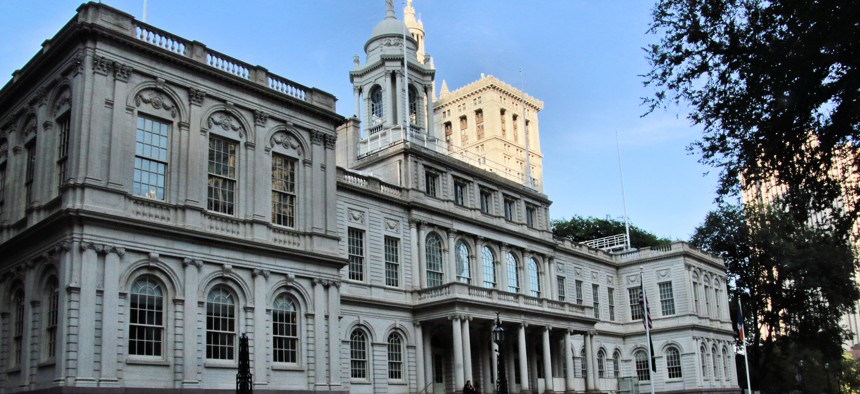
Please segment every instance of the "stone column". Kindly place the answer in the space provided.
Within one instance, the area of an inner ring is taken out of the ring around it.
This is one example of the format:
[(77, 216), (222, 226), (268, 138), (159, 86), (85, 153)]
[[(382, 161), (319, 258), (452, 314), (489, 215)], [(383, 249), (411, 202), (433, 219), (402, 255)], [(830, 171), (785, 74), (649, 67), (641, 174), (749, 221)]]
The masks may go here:
[(266, 343), (269, 327), (265, 324), (266, 318), (266, 311), (270, 306), (266, 304), (267, 296), (267, 280), (270, 275), (268, 270), (254, 269), (252, 272), (253, 282), (254, 303), (255, 307), (252, 313), (255, 320), (253, 335), (253, 366), (254, 384), (256, 388), (259, 385), (267, 385), (266, 376), (266, 367), (270, 358), (266, 353), (267, 346)]
[(507, 292), (508, 290), (508, 278), (506, 257), (508, 250), (507, 244), (503, 243), (500, 246), (500, 253), (498, 257), (498, 277), (497, 282), (498, 284), (497, 289)]
[[(481, 373), (483, 378), (481, 384), (483, 392), (492, 393), (494, 387), (492, 378), (496, 376), (495, 372), (496, 366), (495, 368), (496, 357), (491, 354), (495, 354), (495, 343), (492, 342), (492, 325), (490, 325), (490, 330), (484, 332), (481, 336), (479, 342), (480, 355), (479, 362), (481, 366)], [(490, 343), (492, 344), (492, 349), (487, 347), (485, 340), (490, 339)]]
[(341, 385), (341, 375), (339, 354), (340, 354), (339, 338), (340, 334), (339, 324), (340, 318), (340, 302), (341, 304), (339, 289), (340, 281), (331, 281), (328, 290), (328, 322), (327, 326), (328, 330), (329, 354), (328, 353), (329, 373), (329, 385), (336, 389)]
[(558, 300), (558, 284), (556, 279), (555, 269), (556, 271), (554, 259), (552, 257), (548, 257), (545, 259), (546, 285), (546, 293), (544, 297), (545, 298), (554, 300)]
[[(424, 370), (425, 384), (426, 392), (433, 392), (432, 385), (434, 384), (433, 373), (432, 353), (431, 334), (430, 326), (428, 326), (428, 333), (423, 338), (424, 358), (423, 360), (425, 368)], [(419, 388), (419, 393), (421, 390)]]
[(355, 116), (361, 119), (360, 100), (361, 94), (361, 90), (359, 86), (354, 86), (354, 111)]
[(550, 339), (550, 327), (545, 327), (543, 334), (543, 362), (545, 385), (545, 391), (550, 392), (554, 391), (553, 373), (552, 366), (551, 358)]
[(95, 348), (95, 319), (97, 276), (98, 254), (103, 252), (103, 246), (87, 242), (82, 242), (80, 247), (82, 251), (82, 258), (79, 262), (81, 268), (80, 287), (80, 302), (78, 332), (77, 373), (75, 381), (75, 386), (92, 387), (96, 385), (94, 370)]
[(427, 122), (425, 126), (426, 133), (431, 136), (435, 137), (434, 122), (434, 114), (432, 89), (430, 85), (425, 86), (425, 91), (427, 95), (427, 107), (426, 111), (427, 117)]
[(594, 357), (592, 332), (583, 332), (583, 338), (585, 349), (585, 354), (586, 360), (583, 361), (586, 363), (586, 387), (587, 391), (592, 391), (596, 389), (595, 380), (595, 366), (593, 361)]
[(417, 386), (414, 392), (422, 392), (425, 388), (427, 384), (425, 377), (425, 365), (423, 361), (425, 358), (424, 353), (425, 353), (422, 327), (420, 322), (416, 320), (413, 322), (415, 327), (415, 345), (416, 353), (415, 357), (416, 363), (416, 374)]
[(199, 387), (197, 372), (197, 309), (198, 305), (197, 294), (197, 278), (199, 270), (202, 268), (202, 261), (195, 259), (183, 258), (184, 274), (184, 297), (185, 301), (183, 305), (185, 318), (184, 323), (186, 335), (184, 335), (182, 388), (186, 388)]
[(54, 250), (58, 253), (58, 264), (57, 268), (58, 282), (58, 308), (55, 356), (54, 381), (68, 385), (71, 383), (66, 380), (66, 368), (68, 357), (68, 352), (69, 344), (67, 340), (68, 326), (65, 322), (69, 321), (69, 300), (70, 296), (68, 284), (75, 279), (69, 279), (69, 265), (72, 264), (71, 253), (71, 243), (64, 242)]
[(472, 284), (484, 288), (484, 278), (483, 255), (482, 251), (484, 240), (484, 238), (480, 236), (475, 236), (475, 245), (474, 256), (473, 260), (475, 269), (474, 270)]
[(427, 287), (427, 279), (426, 252), (425, 248), (426, 238), (426, 230), (424, 225), (417, 223), (418, 229), (418, 249), (419, 273), (420, 283), (419, 288)]
[(462, 325), (463, 340), (464, 358), (464, 369), (465, 379), (472, 382), (474, 386), (474, 383), (472, 369), (472, 350), (470, 334), (470, 323), (471, 317), (464, 317)]
[(325, 343), (323, 339), (325, 331), (325, 325), (324, 318), (325, 314), (326, 298), (325, 289), (323, 284), (324, 280), (319, 278), (314, 278), (313, 283), (314, 301), (313, 299), (314, 313), (313, 317), (314, 325), (315, 344), (314, 348), (315, 372), (315, 387), (318, 389), (326, 386), (326, 382)]
[(392, 75), (395, 75), (395, 85), (394, 100), (392, 100), (392, 104), (395, 108), (393, 109), (392, 114), (396, 114), (396, 118), (393, 124), (400, 125), (405, 125), (404, 119), (405, 121), (403, 110), (403, 99), (404, 95), (403, 86), (403, 73), (399, 71), (394, 71)]
[[(490, 356), (488, 359), (491, 364), (489, 369), (491, 370), (491, 376), (485, 377), (485, 383), (483, 391), (486, 393), (495, 393), (495, 382), (499, 379), (498, 360), (500, 353), (500, 348), (496, 342), (491, 341), (491, 347)], [(492, 324), (490, 327), (490, 336), (492, 339), (492, 330), (495, 328)]]
[(454, 230), (448, 230), (447, 234), (448, 234), (447, 254), (448, 260), (449, 265), (447, 270), (448, 274), (448, 279), (445, 283), (451, 283), (459, 281), (457, 277), (458, 273), (456, 267), (456, 259), (455, 244), (454, 246), (456, 231)]
[[(104, 290), (103, 295), (103, 316), (118, 316), (118, 309), (119, 285), (118, 281), (120, 269), (121, 259), (125, 252), (124, 248), (112, 247), (105, 257), (103, 286)], [(115, 339), (120, 328), (116, 326), (118, 320), (111, 318), (104, 318), (103, 321), (101, 349), (102, 348), (100, 379), (99, 385), (117, 383), (117, 342)]]
[(575, 388), (575, 382), (574, 378), (575, 374), (574, 369), (574, 362), (572, 347), (571, 333), (567, 330), (565, 330), (564, 340), (565, 376), (565, 387), (566, 393), (573, 393)]
[(451, 318), (452, 322), (453, 343), (454, 365), (454, 374), (455, 380), (454, 385), (455, 393), (461, 393), (462, 389), (465, 384), (464, 375), (464, 362), (462, 332), (462, 328), (460, 318), (458, 315)]
[(522, 324), (519, 329), (518, 343), (519, 349), (519, 363), (521, 382), (521, 393), (526, 393), (530, 392), (528, 368), (528, 354), (526, 344), (525, 324)]
[(418, 222), (414, 220), (409, 220), (410, 236), (412, 272), (412, 279), (413, 289), (421, 289), (421, 268), (418, 255), (420, 254), (418, 230), (417, 231)]

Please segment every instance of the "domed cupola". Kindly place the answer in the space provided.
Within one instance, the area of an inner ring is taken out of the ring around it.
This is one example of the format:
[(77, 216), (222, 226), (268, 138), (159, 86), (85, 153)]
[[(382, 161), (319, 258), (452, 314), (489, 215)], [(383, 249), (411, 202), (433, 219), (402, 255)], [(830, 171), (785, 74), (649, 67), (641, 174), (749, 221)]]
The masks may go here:
[[(406, 25), (404, 22), (396, 18), (393, 4), (393, 0), (386, 0), (386, 13), (385, 18), (374, 27), (369, 38), (366, 42), (364, 49), (367, 56), (367, 61), (370, 62), (371, 58), (375, 58), (383, 54), (402, 55), (403, 51), (402, 47), (404, 32), (407, 32)], [(407, 52), (414, 56), (419, 44), (411, 34), (406, 34), (407, 44)]]

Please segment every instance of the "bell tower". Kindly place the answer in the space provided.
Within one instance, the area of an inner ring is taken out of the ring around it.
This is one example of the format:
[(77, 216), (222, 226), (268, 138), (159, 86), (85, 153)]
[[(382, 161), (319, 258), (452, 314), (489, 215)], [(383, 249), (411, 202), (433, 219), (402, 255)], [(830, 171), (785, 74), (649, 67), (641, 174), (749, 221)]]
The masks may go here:
[(426, 139), (433, 136), (433, 84), (435, 73), (430, 57), (425, 55), (423, 49), (424, 32), (421, 22), (415, 19), (415, 13), (410, 0), (404, 11), (405, 18), (412, 21), (411, 26), (396, 18), (392, 0), (386, 0), (385, 17), (373, 29), (364, 47), (365, 60), (363, 65), (357, 55), (353, 58), (354, 68), (349, 75), (354, 88), (355, 103), (355, 114), (361, 121), (362, 128), (358, 142), (358, 157), (362, 156), (401, 140)]

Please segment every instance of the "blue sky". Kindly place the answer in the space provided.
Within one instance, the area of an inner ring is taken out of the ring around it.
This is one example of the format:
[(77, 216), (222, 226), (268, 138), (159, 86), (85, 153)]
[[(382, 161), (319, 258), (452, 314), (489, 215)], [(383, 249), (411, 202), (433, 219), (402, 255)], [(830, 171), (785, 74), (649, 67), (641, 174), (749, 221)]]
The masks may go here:
[[(618, 131), (623, 164), (628, 215), (634, 224), (663, 237), (686, 240), (713, 207), (717, 171), (701, 165), (685, 148), (700, 136), (700, 129), (691, 126), (682, 108), (657, 112), (642, 118), (641, 98), (649, 94), (640, 76), (649, 70), (642, 48), (656, 38), (646, 35), (652, 2), (639, 0), (588, 1), (452, 0), (414, 0), (413, 5), (424, 23), (427, 53), (435, 58), (437, 91), (444, 79), (452, 90), (479, 79), (481, 73), (491, 74), (517, 87), (521, 86), (520, 67), (525, 91), (546, 104), (539, 115), (545, 192), (553, 202), (550, 213), (553, 219), (575, 215), (622, 218), (623, 211), (615, 135)], [(363, 46), (373, 27), (384, 17), (384, 0), (194, 1), (149, 0), (147, 22), (187, 39), (200, 41), (213, 49), (308, 86), (317, 87), (338, 96), (338, 113), (352, 116), (352, 89), (348, 76), (354, 53), (363, 56)], [(3, 84), (39, 50), (42, 42), (56, 33), (71, 18), (80, 2), (61, 0), (0, 0), (0, 75)], [(107, 4), (141, 19), (144, 0), (103, 0)], [(404, 0), (394, 0), (400, 19)]]

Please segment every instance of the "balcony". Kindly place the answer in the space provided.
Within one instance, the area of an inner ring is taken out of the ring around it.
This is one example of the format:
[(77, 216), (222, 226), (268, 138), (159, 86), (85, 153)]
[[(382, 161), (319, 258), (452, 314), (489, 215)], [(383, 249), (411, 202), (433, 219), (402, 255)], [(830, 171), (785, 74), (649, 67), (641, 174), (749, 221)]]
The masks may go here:
[(515, 308), (525, 311), (537, 313), (563, 314), (591, 318), (592, 314), (590, 308), (566, 302), (531, 296), (475, 286), (462, 283), (456, 282), (440, 286), (418, 290), (413, 293), (413, 304), (416, 308), (449, 303), (470, 303)]

